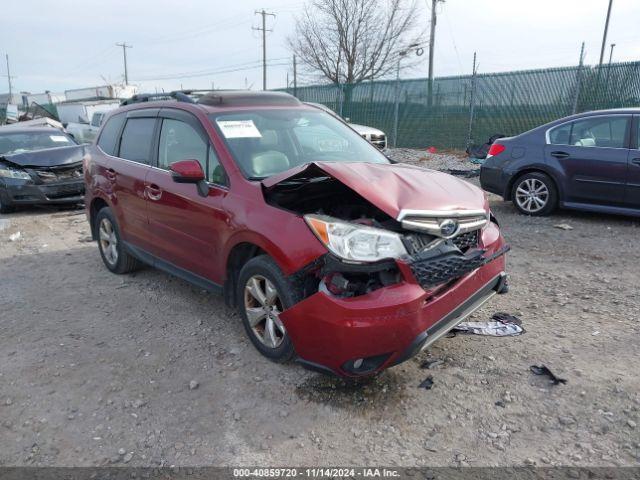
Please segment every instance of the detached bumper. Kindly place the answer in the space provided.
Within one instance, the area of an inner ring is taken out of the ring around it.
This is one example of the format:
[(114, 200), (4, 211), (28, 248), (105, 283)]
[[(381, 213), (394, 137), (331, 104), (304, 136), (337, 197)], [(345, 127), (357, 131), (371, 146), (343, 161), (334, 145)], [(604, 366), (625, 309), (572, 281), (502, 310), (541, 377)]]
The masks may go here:
[(68, 204), (79, 203), (83, 201), (85, 188), (83, 179), (66, 182), (43, 184), (35, 184), (34, 183), (11, 179), (5, 179), (4, 186), (0, 186), (3, 194), (3, 201), (9, 205), (61, 204)]
[(483, 190), (499, 195), (506, 199), (510, 194), (507, 190), (507, 186), (511, 178), (511, 175), (506, 173), (502, 168), (496, 168), (483, 165), (480, 170), (480, 183)]
[[(343, 376), (368, 375), (405, 361), (444, 335), (494, 295), (506, 291), (505, 256), (499, 255), (487, 263), (459, 278), (444, 290), (433, 292), (424, 289), (412, 275), (409, 267), (398, 262), (405, 278), (404, 282), (376, 290), (368, 294), (351, 298), (338, 298), (319, 292), (309, 297), (279, 315), (293, 342), (302, 363), (309, 367)], [(487, 234), (495, 240), (487, 250), (488, 256), (498, 253), (504, 248), (504, 242), (495, 229)]]

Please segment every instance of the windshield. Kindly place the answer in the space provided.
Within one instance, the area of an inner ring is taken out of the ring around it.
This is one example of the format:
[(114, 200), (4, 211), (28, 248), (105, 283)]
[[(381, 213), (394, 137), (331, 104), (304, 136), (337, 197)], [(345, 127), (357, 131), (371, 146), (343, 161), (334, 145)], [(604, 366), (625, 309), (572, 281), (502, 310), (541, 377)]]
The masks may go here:
[(21, 153), (51, 148), (71, 146), (77, 144), (71, 138), (62, 132), (53, 129), (51, 132), (28, 132), (0, 133), (0, 154), (4, 155)]
[(388, 159), (367, 141), (339, 120), (324, 112), (304, 109), (273, 109), (236, 112), (227, 114), (211, 115), (211, 120), (225, 140), (239, 166), (247, 178), (254, 180), (262, 179), (300, 165), (316, 161), (386, 163), (390, 163)]

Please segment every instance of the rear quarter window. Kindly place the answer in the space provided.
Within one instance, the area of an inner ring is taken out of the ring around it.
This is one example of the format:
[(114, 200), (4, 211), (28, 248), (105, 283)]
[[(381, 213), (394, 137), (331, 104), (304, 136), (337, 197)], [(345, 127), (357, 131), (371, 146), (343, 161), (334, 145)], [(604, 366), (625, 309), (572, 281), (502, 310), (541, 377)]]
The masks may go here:
[(118, 136), (125, 119), (125, 113), (121, 113), (112, 116), (109, 118), (103, 128), (97, 143), (101, 150), (110, 155), (115, 157), (117, 144)]

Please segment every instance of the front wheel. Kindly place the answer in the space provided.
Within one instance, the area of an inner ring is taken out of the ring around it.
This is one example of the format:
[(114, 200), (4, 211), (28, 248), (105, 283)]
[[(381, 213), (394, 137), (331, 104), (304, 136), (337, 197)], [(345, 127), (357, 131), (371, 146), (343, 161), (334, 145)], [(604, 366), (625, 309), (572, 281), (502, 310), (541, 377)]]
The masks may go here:
[(278, 362), (284, 362), (292, 358), (294, 351), (293, 345), (287, 332), (280, 319), (280, 313), (297, 303), (300, 297), (296, 293), (296, 289), (284, 275), (274, 261), (268, 255), (261, 255), (250, 260), (244, 265), (239, 274), (237, 296), (239, 313), (243, 321), (244, 327), (251, 341), (258, 351), (271, 360)]
[(517, 209), (523, 214), (533, 216), (545, 216), (550, 214), (556, 209), (558, 201), (558, 195), (557, 190), (553, 181), (548, 175), (540, 172), (532, 172), (519, 177), (514, 183), (512, 190), (512, 200)]

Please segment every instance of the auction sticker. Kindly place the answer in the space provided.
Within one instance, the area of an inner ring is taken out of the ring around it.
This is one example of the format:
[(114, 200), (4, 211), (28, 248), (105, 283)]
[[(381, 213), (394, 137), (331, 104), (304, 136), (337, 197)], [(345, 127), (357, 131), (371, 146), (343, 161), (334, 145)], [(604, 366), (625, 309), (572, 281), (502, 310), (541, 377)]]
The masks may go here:
[(54, 142), (68, 142), (68, 138), (62, 135), (50, 135), (50, 139)]
[(261, 138), (262, 136), (252, 120), (218, 120), (217, 123), (223, 134), (226, 138)]

